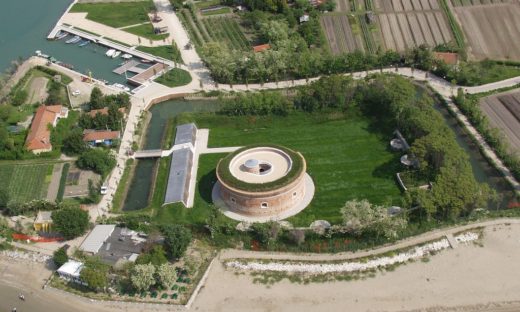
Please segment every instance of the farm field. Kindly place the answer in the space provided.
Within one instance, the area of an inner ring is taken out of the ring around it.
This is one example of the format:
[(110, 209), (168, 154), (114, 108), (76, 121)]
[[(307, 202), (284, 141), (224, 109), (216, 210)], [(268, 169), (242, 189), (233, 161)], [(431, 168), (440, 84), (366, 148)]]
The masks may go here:
[[(332, 54), (339, 54), (347, 52), (353, 52), (357, 50), (361, 51), (365, 51), (363, 39), (358, 25), (356, 19), (345, 14), (338, 14), (334, 13), (332, 14), (327, 14), (323, 15), (320, 21), (331, 50)], [(358, 29), (353, 30), (351, 23)]]
[[(463, 29), (469, 47), (468, 52), (472, 59), (479, 60), (487, 59), (506, 60), (520, 60), (520, 25), (520, 7), (519, 2), (509, 2), (507, 3), (457, 6), (453, 9)], [(467, 4), (470, 1), (461, 1)], [(455, 0), (451, 2), (457, 3)]]
[(508, 92), (504, 94), (495, 95), (484, 98), (481, 100), (480, 105), (482, 110), (488, 117), (492, 126), (501, 130), (507, 139), (513, 152), (520, 152), (520, 91), (517, 90), (512, 92)]
[(452, 5), (455, 6), (469, 6), (474, 5), (489, 4), (493, 4), (508, 3), (512, 1), (510, 0), (451, 0)]
[(247, 50), (251, 48), (251, 45), (239, 26), (237, 19), (231, 16), (211, 16), (205, 17), (193, 16), (189, 10), (185, 9), (179, 12), (178, 15), (188, 31), (190, 35), (190, 37), (196, 45), (201, 46), (210, 42), (218, 42), (232, 49), (239, 50)]
[[(304, 211), (288, 220), (298, 226), (307, 226), (316, 219), (323, 219), (333, 223), (341, 222), (340, 209), (347, 200), (365, 198), (374, 203), (381, 204), (400, 204), (401, 192), (395, 180), (395, 173), (400, 169), (399, 154), (390, 152), (387, 147), (389, 138), (374, 131), (365, 117), (351, 117), (329, 120), (325, 114), (310, 115), (303, 113), (292, 113), (286, 117), (271, 116), (267, 117), (250, 116), (232, 117), (210, 114), (189, 114), (180, 117), (179, 122), (188, 122), (195, 121), (198, 127), (210, 129), (209, 146), (213, 147), (236, 146), (266, 142), (285, 146), (301, 152), (306, 159), (309, 173), (316, 185), (316, 191), (313, 201)], [(204, 155), (200, 160), (194, 209), (182, 209), (174, 205), (158, 210), (158, 217), (165, 222), (169, 221), (199, 223), (207, 218), (211, 201), (211, 189), (215, 180), (215, 166), (223, 155)]]
[(53, 163), (33, 164), (24, 164), (2, 163), (0, 166), (0, 189), (6, 191), (9, 195), (9, 199), (19, 202), (26, 202), (35, 199), (45, 198), (47, 194), (47, 189), (51, 179), (54, 165)]
[(402, 52), (408, 49), (422, 44), (426, 44), (431, 47), (441, 44), (451, 42), (454, 38), (449, 23), (441, 8), (437, 0), (374, 0), (375, 10), (379, 12), (377, 16), (381, 31), (383, 44), (384, 48)]

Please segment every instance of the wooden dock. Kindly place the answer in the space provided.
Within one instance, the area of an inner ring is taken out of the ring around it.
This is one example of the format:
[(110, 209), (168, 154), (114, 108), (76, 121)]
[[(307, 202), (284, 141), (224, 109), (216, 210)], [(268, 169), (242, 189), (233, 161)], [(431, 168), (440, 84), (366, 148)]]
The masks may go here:
[(161, 63), (157, 63), (140, 73), (128, 79), (128, 82), (134, 85), (142, 85), (148, 80), (159, 75), (170, 66), (166, 64)]
[[(136, 60), (129, 60), (129, 61), (125, 63), (121, 66), (112, 71), (119, 75), (121, 75), (125, 73), (126, 71), (130, 71), (130, 69), (134, 67), (139, 64), (140, 64), (140, 62)], [(143, 71), (145, 70), (143, 69), (142, 69)]]

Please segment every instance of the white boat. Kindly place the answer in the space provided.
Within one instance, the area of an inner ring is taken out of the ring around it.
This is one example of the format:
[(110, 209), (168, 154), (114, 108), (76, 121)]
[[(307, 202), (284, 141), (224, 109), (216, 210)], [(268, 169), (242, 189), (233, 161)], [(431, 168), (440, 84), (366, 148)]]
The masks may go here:
[(114, 58), (118, 57), (121, 53), (121, 51), (115, 51), (113, 55), (112, 54), (112, 58)]
[(123, 90), (127, 92), (131, 91), (130, 90), (130, 88), (122, 84), (118, 83), (114, 83), (112, 86)]
[(106, 56), (110, 57), (114, 56), (112, 55), (117, 51), (114, 49), (110, 49), (106, 52)]
[(37, 50), (36, 52), (35, 50), (35, 54), (39, 57), (45, 58), (47, 59), (51, 56), (42, 53), (41, 50)]
[(81, 37), (79, 36), (74, 36), (73, 38), (66, 41), (67, 44), (70, 44), (79, 42), (81, 39)]
[(127, 60), (132, 58), (133, 56), (130, 54), (124, 54), (121, 56), (123, 59), (127, 59)]
[(58, 32), (55, 36), (55, 40), (60, 40), (68, 36), (68, 33), (63, 31)]

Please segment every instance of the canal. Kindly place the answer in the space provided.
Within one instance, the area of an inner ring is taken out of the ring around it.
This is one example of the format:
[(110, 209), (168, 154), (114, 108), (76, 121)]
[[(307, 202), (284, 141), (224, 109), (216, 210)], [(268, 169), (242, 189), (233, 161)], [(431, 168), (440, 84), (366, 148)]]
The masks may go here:
[[(149, 111), (152, 115), (146, 131), (143, 148), (146, 149), (160, 149), (163, 136), (168, 120), (184, 112), (192, 112), (215, 111), (218, 107), (218, 102), (210, 100), (196, 100), (192, 101), (178, 100), (173, 100), (160, 103), (153, 106)], [(141, 209), (147, 207), (153, 180), (153, 173), (157, 160), (149, 159), (145, 159), (137, 161), (133, 177), (123, 206), (123, 210), (128, 211)]]

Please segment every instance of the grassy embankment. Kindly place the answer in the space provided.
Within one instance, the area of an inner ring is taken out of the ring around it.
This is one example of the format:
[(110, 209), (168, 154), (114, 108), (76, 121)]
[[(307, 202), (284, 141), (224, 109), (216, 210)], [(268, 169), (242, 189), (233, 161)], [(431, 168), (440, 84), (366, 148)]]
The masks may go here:
[(155, 80), (156, 82), (160, 83), (169, 87), (174, 87), (181, 86), (189, 84), (192, 80), (191, 75), (186, 71), (182, 69), (177, 68), (173, 68), (173, 69), (164, 74)]
[(149, 22), (148, 12), (155, 8), (152, 0), (147, 1), (131, 2), (97, 3), (78, 3), (73, 6), (70, 11), (71, 13), (86, 12), (87, 13), (87, 19), (116, 28)]

